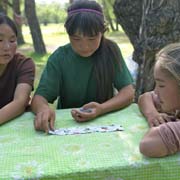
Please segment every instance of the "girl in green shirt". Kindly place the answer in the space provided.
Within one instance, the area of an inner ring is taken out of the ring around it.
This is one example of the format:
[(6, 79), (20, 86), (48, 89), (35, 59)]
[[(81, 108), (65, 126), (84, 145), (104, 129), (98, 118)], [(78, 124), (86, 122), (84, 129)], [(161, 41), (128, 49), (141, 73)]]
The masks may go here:
[[(65, 27), (70, 39), (70, 43), (57, 49), (50, 57), (44, 70), (38, 87), (32, 102), (32, 111), (36, 114), (35, 121), (35, 129), (38, 130), (48, 131), (50, 129), (54, 129), (55, 113), (48, 105), (48, 103), (53, 103), (58, 97), (58, 104), (57, 108), (76, 108), (71, 110), (71, 113), (74, 119), (79, 122), (84, 122), (109, 112), (120, 109), (128, 105), (132, 102), (134, 96), (134, 92), (132, 84), (132, 78), (122, 57), (121, 52), (117, 44), (104, 37), (104, 32), (106, 31), (106, 27), (104, 17), (101, 6), (95, 1), (84, 0), (82, 1), (78, 1), (71, 4), (67, 11), (68, 15), (65, 23)], [(114, 96), (114, 89), (118, 89), (118, 93)]]

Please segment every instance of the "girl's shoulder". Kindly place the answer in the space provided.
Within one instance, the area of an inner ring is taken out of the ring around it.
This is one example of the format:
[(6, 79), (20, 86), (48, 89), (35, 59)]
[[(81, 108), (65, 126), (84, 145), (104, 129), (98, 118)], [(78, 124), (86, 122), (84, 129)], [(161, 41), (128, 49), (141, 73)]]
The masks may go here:
[(14, 55), (14, 56), (13, 60), (17, 63), (21, 63), (27, 61), (29, 61), (34, 62), (32, 58), (30, 57), (28, 57), (18, 52)]
[(34, 68), (35, 66), (35, 64), (32, 58), (30, 57), (28, 57), (20, 53), (16, 53), (14, 56), (13, 61), (12, 59), (13, 65), (14, 66), (16, 66), (18, 68), (24, 67), (25, 66), (29, 68)]
[(119, 49), (119, 48), (118, 44), (114, 41), (110, 39), (106, 38), (105, 39), (105, 43), (109, 46)]
[(34, 61), (31, 59), (33, 58), (27, 57), (24, 55), (18, 52), (14, 55), (14, 56), (12, 60), (10, 62), (8, 66), (12, 67), (16, 69), (17, 67), (17, 69), (23, 66), (27, 66), (26, 65), (30, 67), (34, 67), (35, 65)]
[(49, 56), (54, 56), (57, 55), (55, 56), (62, 55), (63, 55), (67, 52), (73, 51), (72, 50), (70, 43), (67, 44), (63, 45), (64, 46), (60, 46)]
[(59, 46), (49, 57), (49, 61), (54, 61), (59, 60), (57, 61), (61, 60), (66, 56), (71, 54), (72, 53), (72, 49), (70, 43), (67, 44), (62, 46)]

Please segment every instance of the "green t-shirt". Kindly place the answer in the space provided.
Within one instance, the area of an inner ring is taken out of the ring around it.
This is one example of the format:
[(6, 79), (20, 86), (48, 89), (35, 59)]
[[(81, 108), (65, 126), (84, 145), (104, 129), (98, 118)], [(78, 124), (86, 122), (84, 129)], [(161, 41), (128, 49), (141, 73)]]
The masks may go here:
[[(70, 44), (66, 45), (58, 48), (49, 58), (45, 68), (41, 77), (39, 85), (35, 93), (44, 97), (49, 103), (53, 103), (58, 97), (58, 102), (57, 109), (64, 108), (69, 108), (80, 107), (87, 103), (94, 101), (97, 102), (96, 97), (96, 83), (95, 76), (93, 72), (93, 68), (92, 57), (82, 57), (74, 52)], [(121, 69), (116, 68), (115, 77), (113, 84), (116, 89), (119, 90), (125, 86), (132, 84), (132, 78), (121, 55), (120, 59)]]

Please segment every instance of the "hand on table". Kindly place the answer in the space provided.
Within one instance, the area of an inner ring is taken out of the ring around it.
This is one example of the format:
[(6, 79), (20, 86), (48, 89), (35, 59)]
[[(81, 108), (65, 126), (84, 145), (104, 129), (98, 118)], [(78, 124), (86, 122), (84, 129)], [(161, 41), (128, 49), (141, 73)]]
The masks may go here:
[(158, 113), (156, 114), (151, 114), (148, 118), (147, 117), (148, 121), (150, 127), (159, 126), (161, 124), (172, 121), (174, 118), (174, 116), (169, 115), (165, 113)]
[(78, 122), (84, 122), (92, 119), (100, 115), (101, 115), (102, 111), (101, 104), (95, 102), (91, 102), (89, 103), (84, 105), (82, 108), (78, 109), (72, 109), (71, 112), (72, 117)]
[(38, 130), (45, 131), (47, 134), (49, 130), (54, 130), (55, 114), (55, 112), (51, 109), (48, 107), (46, 108), (45, 108), (41, 111), (36, 114), (34, 121), (34, 126), (36, 130)]

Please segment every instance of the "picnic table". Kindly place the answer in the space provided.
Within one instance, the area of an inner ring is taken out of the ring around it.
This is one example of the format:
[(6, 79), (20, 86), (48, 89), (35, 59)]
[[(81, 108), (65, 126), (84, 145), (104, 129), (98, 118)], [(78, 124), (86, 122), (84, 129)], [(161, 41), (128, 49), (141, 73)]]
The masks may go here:
[(5, 179), (9, 180), (14, 179), (18, 180), (27, 179), (38, 180), (36, 179), (51, 180), (129, 180), (180, 180), (180, 154), (178, 154), (162, 158), (149, 158), (142, 155), (139, 151), (139, 143), (148, 128), (148, 124), (140, 112), (137, 105), (135, 103), (121, 110), (107, 114), (85, 123), (78, 123), (71, 118), (70, 109), (56, 110), (56, 118), (55, 127), (56, 129), (63, 128), (67, 129), (72, 128), (88, 128), (93, 127), (108, 126), (112, 124), (122, 126), (123, 131), (101, 132), (91, 132), (82, 134), (66, 135), (50, 135), (43, 132), (35, 131), (33, 125), (34, 114), (30, 112), (27, 112), (15, 119), (5, 124), (0, 127), (0, 179)]

